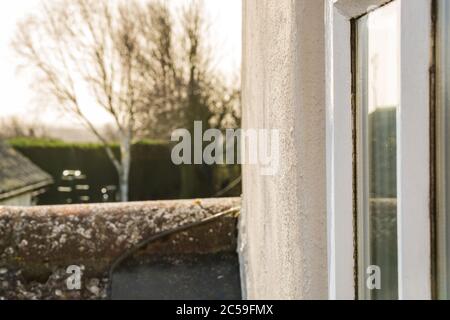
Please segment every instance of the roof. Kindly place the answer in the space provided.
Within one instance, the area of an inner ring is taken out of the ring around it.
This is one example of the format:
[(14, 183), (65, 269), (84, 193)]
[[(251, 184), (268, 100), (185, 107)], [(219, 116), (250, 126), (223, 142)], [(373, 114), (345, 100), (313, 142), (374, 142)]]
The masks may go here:
[(52, 177), (47, 173), (38, 167), (27, 158), (11, 147), (0, 141), (0, 199), (10, 198), (17, 195), (38, 189), (53, 183)]

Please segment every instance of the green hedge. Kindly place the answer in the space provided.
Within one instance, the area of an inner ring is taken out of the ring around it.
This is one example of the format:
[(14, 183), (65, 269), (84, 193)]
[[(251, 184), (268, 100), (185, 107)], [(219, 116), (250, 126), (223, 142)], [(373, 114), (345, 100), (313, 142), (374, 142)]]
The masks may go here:
[[(200, 166), (175, 166), (171, 160), (171, 143), (156, 141), (144, 141), (132, 146), (132, 156), (129, 197), (131, 201), (137, 201), (163, 199), (175, 199), (183, 197), (209, 197), (214, 195), (227, 181), (231, 181), (235, 176), (240, 174), (239, 166), (214, 167)], [(53, 204), (61, 202), (57, 187), (61, 182), (61, 173), (65, 170), (80, 170), (87, 175), (87, 181), (90, 186), (89, 196), (92, 202), (101, 202), (101, 188), (107, 185), (118, 185), (117, 174), (102, 145), (90, 143), (83, 144), (62, 142), (57, 140), (27, 139), (20, 139), (9, 140), (10, 144), (41, 168), (53, 176), (55, 183), (48, 192), (39, 197), (39, 204)], [(240, 187), (229, 194), (231, 196), (240, 195)], [(119, 154), (118, 145), (112, 145), (113, 151)]]

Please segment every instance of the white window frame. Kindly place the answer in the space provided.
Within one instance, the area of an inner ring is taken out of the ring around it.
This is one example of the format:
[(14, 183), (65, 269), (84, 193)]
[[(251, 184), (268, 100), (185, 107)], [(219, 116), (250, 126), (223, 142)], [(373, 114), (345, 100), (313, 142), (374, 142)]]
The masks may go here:
[(400, 80), (400, 103), (397, 113), (397, 190), (398, 204), (397, 211), (398, 263), (399, 299), (432, 299), (430, 211), (430, 67), (432, 60), (432, 0), (327, 0), (326, 24), (327, 120), (327, 181), (329, 299), (355, 299), (356, 285), (355, 267), (354, 214), (353, 180), (354, 176), (352, 93), (352, 53), (351, 20), (380, 7), (391, 1), (399, 1), (401, 9)]

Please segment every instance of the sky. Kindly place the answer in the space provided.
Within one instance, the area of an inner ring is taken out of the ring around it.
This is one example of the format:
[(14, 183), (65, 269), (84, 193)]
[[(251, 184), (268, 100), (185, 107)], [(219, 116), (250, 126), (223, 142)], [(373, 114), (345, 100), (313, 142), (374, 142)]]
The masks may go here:
[[(16, 23), (34, 11), (39, 4), (40, 0), (15, 0), (13, 1), (0, 1), (0, 90), (1, 94), (0, 107), (0, 119), (13, 116), (29, 122), (35, 121), (50, 124), (77, 126), (69, 117), (63, 117), (60, 112), (55, 112), (52, 107), (42, 109), (42, 104), (31, 87), (33, 78), (29, 73), (23, 72), (17, 73), (17, 67), (18, 61), (10, 45), (15, 33)], [(206, 12), (209, 20), (212, 24), (210, 32), (211, 42), (217, 46), (219, 67), (225, 72), (232, 70), (239, 70), (241, 57), (241, 0), (204, 0)], [(90, 119), (98, 125), (108, 122), (108, 115), (100, 109), (94, 110), (90, 109), (87, 113)], [(166, 0), (171, 2), (176, 6), (189, 0)]]
[(369, 66), (368, 83), (369, 87), (368, 104), (369, 113), (374, 111), (379, 108), (397, 106), (399, 103), (399, 87), (400, 41), (400, 10), (398, 2), (393, 2), (369, 14), (368, 21), (368, 56)]

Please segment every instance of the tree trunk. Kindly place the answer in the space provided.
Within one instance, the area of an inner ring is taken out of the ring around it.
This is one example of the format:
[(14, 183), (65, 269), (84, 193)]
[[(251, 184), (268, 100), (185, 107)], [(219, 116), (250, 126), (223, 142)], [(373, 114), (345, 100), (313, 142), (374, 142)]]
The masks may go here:
[(123, 202), (127, 202), (129, 198), (129, 179), (131, 159), (131, 139), (129, 134), (125, 134), (121, 139), (120, 145), (121, 161), (121, 167), (119, 171), (119, 178), (120, 198), (119, 200)]

